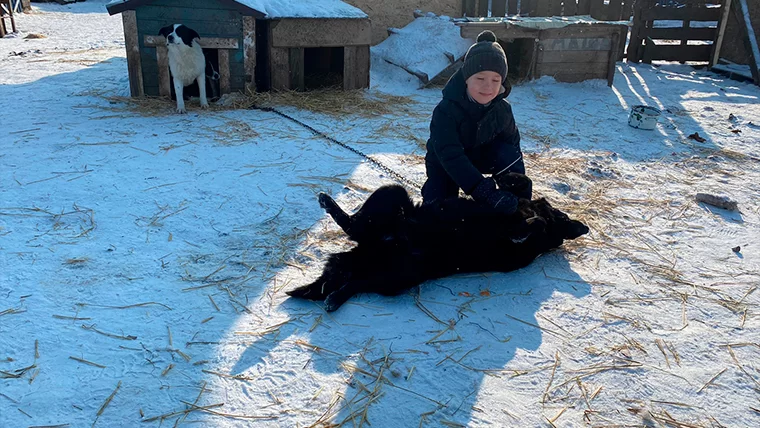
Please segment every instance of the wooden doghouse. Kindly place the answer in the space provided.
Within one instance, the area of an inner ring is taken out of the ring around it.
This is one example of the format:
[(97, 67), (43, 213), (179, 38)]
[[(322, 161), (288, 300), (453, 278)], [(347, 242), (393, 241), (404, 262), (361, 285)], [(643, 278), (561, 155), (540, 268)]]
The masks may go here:
[(306, 90), (321, 87), (342, 86), (345, 90), (369, 87), (369, 48), (371, 37), (370, 21), (363, 11), (338, 0), (116, 0), (106, 5), (109, 15), (122, 13), (129, 74), (131, 96), (154, 95), (169, 96), (172, 88), (168, 66), (168, 54), (164, 38), (158, 35), (159, 29), (169, 24), (182, 23), (198, 32), (207, 61), (218, 72), (221, 93), (249, 90), (290, 89)]
[(513, 43), (510, 48), (505, 49), (510, 63), (510, 74), (513, 64), (518, 66), (517, 79), (532, 79), (542, 76), (551, 76), (561, 82), (577, 82), (589, 79), (606, 79), (612, 87), (615, 70), (615, 64), (621, 53), (620, 36), (628, 30), (625, 22), (598, 21), (587, 17), (565, 17), (527, 18), (520, 17), (475, 19), (460, 23), (462, 36), (466, 38), (475, 38), (479, 32), (487, 29), (493, 31), (502, 43)]

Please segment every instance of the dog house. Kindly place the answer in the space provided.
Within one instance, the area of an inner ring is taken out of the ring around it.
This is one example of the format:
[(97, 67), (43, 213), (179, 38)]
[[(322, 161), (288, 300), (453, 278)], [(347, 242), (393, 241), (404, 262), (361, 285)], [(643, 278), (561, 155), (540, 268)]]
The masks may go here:
[(511, 43), (511, 47), (506, 49), (511, 73), (514, 65), (517, 72), (516, 77), (521, 80), (530, 80), (543, 76), (551, 76), (561, 82), (578, 82), (589, 79), (606, 79), (612, 87), (615, 70), (615, 63), (622, 55), (624, 36), (627, 31), (627, 23), (622, 21), (598, 21), (587, 16), (568, 16), (566, 17), (533, 17), (473, 18), (459, 24), (462, 36), (466, 38), (475, 38), (482, 30), (492, 30), (502, 43)]
[(369, 87), (371, 25), (366, 13), (339, 0), (115, 0), (105, 5), (110, 15), (121, 14), (123, 20), (131, 96), (153, 95), (170, 96), (172, 87), (168, 63), (168, 51), (163, 37), (158, 35), (159, 29), (169, 24), (181, 23), (201, 34), (200, 42), (207, 60), (207, 68), (218, 73), (219, 89), (221, 93), (249, 90), (306, 90), (327, 87), (341, 87), (347, 90)]

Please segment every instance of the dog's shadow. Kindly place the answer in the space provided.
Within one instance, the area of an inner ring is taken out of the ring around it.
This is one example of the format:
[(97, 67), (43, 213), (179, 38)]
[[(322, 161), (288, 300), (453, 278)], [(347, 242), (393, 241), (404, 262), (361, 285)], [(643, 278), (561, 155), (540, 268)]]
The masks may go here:
[[(429, 281), (401, 296), (386, 297), (375, 294), (361, 294), (353, 297), (336, 312), (328, 313), (319, 308), (322, 304), (293, 298), (285, 300), (278, 308), (300, 322), (281, 326), (276, 342), (298, 343), (314, 352), (300, 367), (304, 373), (318, 373), (317, 378), (345, 378), (338, 406), (327, 399), (314, 401), (313, 405), (326, 419), (339, 424), (365, 416), (371, 420), (381, 414), (385, 426), (418, 426), (422, 422), (440, 427), (445, 422), (466, 425), (472, 422), (474, 409), (478, 410), (477, 420), (495, 423), (503, 419), (499, 405), (488, 404), (504, 391), (515, 387), (510, 379), (533, 371), (554, 361), (551, 351), (539, 351), (545, 341), (567, 340), (573, 334), (564, 329), (561, 320), (539, 314), (543, 308), (560, 306), (564, 300), (580, 298), (590, 294), (590, 286), (575, 273), (568, 262), (569, 253), (560, 249), (542, 255), (526, 268), (507, 273), (469, 274)], [(249, 346), (237, 362), (232, 373), (243, 373), (269, 359), (273, 349), (261, 348), (275, 342), (264, 339)]]

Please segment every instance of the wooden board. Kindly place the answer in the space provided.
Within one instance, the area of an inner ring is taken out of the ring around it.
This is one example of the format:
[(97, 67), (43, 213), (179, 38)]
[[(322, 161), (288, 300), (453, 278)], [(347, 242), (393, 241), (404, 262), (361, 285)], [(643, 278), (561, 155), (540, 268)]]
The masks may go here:
[(544, 50), (541, 55), (541, 63), (579, 63), (584, 62), (591, 63), (602, 62), (606, 63), (609, 58), (609, 52), (601, 50), (586, 50), (564, 51), (548, 51)]
[(140, 54), (140, 48), (138, 36), (136, 15), (134, 11), (125, 11), (122, 15), (123, 24), (125, 39), (125, 43), (128, 66), (128, 71), (130, 86), (130, 94), (134, 97), (145, 95), (141, 61)]
[(610, 38), (567, 38), (545, 39), (542, 36), (541, 45), (544, 51), (601, 51), (608, 52), (612, 47)]
[(305, 48), (289, 48), (290, 87), (290, 89), (301, 91), (305, 90), (304, 60)]
[[(491, 16), (496, 17), (502, 17), (506, 16), (507, 8), (507, 0), (493, 0), (491, 8)], [(515, 4), (516, 6), (516, 1)]]
[(750, 14), (746, 0), (735, 0), (733, 11), (743, 30), (741, 31), (746, 50), (749, 52), (749, 66), (755, 84), (760, 86), (760, 48), (757, 37), (750, 18)]
[(542, 76), (546, 75), (553, 76), (557, 74), (590, 74), (606, 79), (608, 71), (608, 62), (606, 61), (591, 63), (584, 62), (564, 63), (538, 63), (538, 75)]
[(337, 47), (363, 45), (371, 45), (371, 27), (369, 19), (284, 19), (271, 21), (271, 45), (275, 47)]
[(541, 31), (541, 39), (567, 38), (609, 38), (614, 33), (618, 32), (627, 26), (621, 24), (596, 23), (592, 24), (575, 24), (566, 26), (561, 28), (547, 29)]
[(370, 80), (370, 48), (368, 44), (365, 46), (350, 46), (344, 48), (344, 66), (343, 70), (344, 86), (345, 90), (368, 88)]
[(644, 38), (649, 37), (656, 40), (658, 39), (671, 40), (696, 40), (711, 41), (715, 39), (717, 32), (717, 28), (693, 28), (673, 27), (671, 28), (657, 28), (645, 29), (643, 33)]
[[(506, 11), (509, 16), (516, 15), (521, 11), (518, 8), (518, 0), (507, 0), (507, 4)], [(525, 0), (521, 2), (521, 6), (526, 12), (526, 14), (529, 8), (526, 1)]]
[(255, 90), (256, 47), (256, 35), (255, 19), (250, 16), (243, 16), (243, 41), (244, 67), (246, 78), (246, 84), (251, 86), (250, 88), (246, 88), (246, 92)]
[[(199, 42), (200, 46), (205, 49), (239, 49), (239, 42), (237, 38), (206, 38), (200, 37)], [(166, 40), (164, 36), (152, 35), (144, 35), (143, 44), (146, 47), (166, 46)]]
[(478, 3), (477, 16), (482, 17), (487, 17), (488, 15), (489, 4), (489, 0), (477, 0)]
[(648, 43), (644, 48), (643, 57), (644, 62), (649, 63), (653, 60), (680, 61), (709, 61), (711, 49), (711, 45), (652, 45)]
[(707, 21), (718, 21), (720, 18), (721, 8), (708, 8), (688, 7), (680, 8), (654, 7), (642, 11), (642, 19), (646, 21), (655, 20), (676, 20)]
[(270, 64), (271, 86), (272, 90), (286, 90), (290, 89), (290, 71), (289, 48), (270, 47)]
[(218, 71), (220, 79), (220, 93), (223, 94), (230, 93), (230, 69), (229, 50), (221, 49), (217, 51), (218, 57), (218, 63), (219, 69)]
[(534, 0), (535, 4), (535, 13), (530, 15), (533, 16), (542, 17), (551, 16), (550, 11), (551, 13), (551, 7), (550, 0)]
[(524, 38), (536, 38), (539, 36), (540, 30), (532, 28), (528, 28), (506, 23), (486, 22), (481, 23), (467, 23), (467, 25), (461, 27), (460, 33), (463, 38), (475, 39), (480, 32), (487, 30), (493, 31), (499, 40), (505, 41), (513, 39)]
[(591, 0), (578, 0), (577, 5), (577, 14), (580, 15), (590, 15)]
[(170, 79), (170, 73), (168, 55), (168, 48), (164, 45), (160, 45), (156, 47), (157, 72), (159, 81), (159, 96), (171, 96), (171, 87), (172, 83)]

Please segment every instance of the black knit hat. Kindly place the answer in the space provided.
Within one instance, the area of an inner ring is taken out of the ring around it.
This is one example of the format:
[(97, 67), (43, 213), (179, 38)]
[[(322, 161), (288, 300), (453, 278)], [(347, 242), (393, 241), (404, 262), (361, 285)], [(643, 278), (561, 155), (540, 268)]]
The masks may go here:
[(464, 58), (462, 69), (463, 76), (465, 80), (477, 73), (483, 71), (492, 71), (498, 73), (502, 78), (502, 82), (506, 79), (508, 68), (505, 52), (497, 41), (495, 34), (489, 30), (485, 30), (478, 35), (476, 42), (468, 50)]

